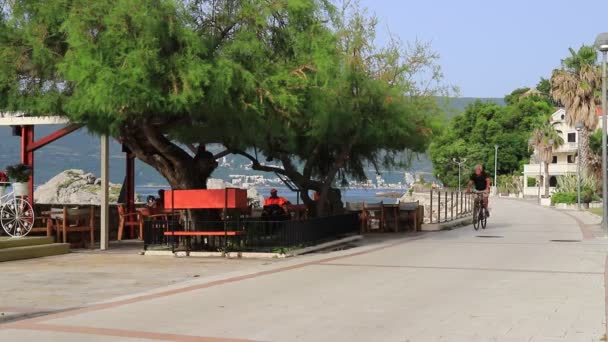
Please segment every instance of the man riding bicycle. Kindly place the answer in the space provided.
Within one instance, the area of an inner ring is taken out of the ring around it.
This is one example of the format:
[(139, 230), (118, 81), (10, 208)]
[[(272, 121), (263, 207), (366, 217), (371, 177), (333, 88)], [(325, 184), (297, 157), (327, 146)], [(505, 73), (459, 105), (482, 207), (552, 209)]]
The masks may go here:
[(471, 192), (471, 188), (474, 184), (476, 192), (477, 191), (483, 192), (483, 204), (485, 211), (486, 217), (489, 217), (488, 205), (489, 199), (489, 194), (491, 186), (491, 180), (488, 174), (483, 171), (483, 167), (480, 165), (475, 166), (475, 172), (471, 176), (467, 186), (467, 192)]

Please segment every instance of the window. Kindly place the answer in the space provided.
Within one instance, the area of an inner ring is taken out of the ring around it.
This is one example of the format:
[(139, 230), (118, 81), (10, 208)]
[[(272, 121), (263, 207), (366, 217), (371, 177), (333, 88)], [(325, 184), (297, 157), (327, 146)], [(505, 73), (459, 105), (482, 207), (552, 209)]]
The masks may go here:
[(568, 133), (568, 142), (576, 142), (576, 133)]
[(568, 155), (567, 159), (568, 163), (575, 163), (575, 156), (573, 155)]
[(552, 162), (553, 164), (557, 164), (558, 160), (558, 157), (557, 156), (553, 156)]
[(563, 113), (561, 116), (561, 120), (564, 120), (565, 119), (565, 115)]

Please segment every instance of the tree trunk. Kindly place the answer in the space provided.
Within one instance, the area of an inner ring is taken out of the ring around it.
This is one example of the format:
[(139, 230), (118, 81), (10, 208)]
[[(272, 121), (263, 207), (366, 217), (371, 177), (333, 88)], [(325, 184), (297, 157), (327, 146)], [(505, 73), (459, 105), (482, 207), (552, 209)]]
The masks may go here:
[(581, 173), (583, 175), (588, 175), (589, 166), (589, 162), (591, 158), (589, 143), (590, 131), (585, 128), (580, 131), (579, 135), (580, 143), (580, 151)]
[[(156, 128), (145, 123), (139, 123), (123, 127), (119, 140), (132, 151), (136, 157), (156, 170), (165, 178), (173, 190), (200, 189), (206, 189), (208, 179), (216, 168), (218, 164), (214, 155), (206, 149), (204, 144), (200, 144), (194, 154), (192, 155), (169, 140), (160, 132)], [(214, 220), (218, 219), (217, 214), (206, 210), (188, 210), (187, 216), (190, 222)]]

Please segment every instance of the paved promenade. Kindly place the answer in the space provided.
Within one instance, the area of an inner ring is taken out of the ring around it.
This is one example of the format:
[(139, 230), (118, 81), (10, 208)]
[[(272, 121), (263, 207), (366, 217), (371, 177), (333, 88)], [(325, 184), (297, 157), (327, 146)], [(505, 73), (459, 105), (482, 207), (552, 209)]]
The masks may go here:
[(280, 262), (258, 263), (233, 273), (203, 277), (151, 291), (88, 306), (83, 308), (0, 325), (0, 341), (202, 341), (217, 342), (240, 341), (341, 341), (345, 342), (428, 341), (601, 341), (606, 331), (606, 262), (608, 243), (592, 225), (598, 220), (587, 214), (566, 213), (539, 207), (532, 203), (512, 200), (494, 200), (494, 209), (486, 230), (475, 232), (470, 226), (456, 230), (408, 237), (333, 253), (308, 255)]

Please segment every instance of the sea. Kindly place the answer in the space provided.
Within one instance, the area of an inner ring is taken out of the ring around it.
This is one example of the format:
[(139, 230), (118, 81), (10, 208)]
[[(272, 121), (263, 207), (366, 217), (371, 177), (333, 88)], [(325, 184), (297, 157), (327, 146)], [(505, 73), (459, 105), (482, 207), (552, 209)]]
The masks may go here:
[[(343, 202), (349, 202), (354, 203), (358, 202), (375, 203), (382, 202), (386, 204), (392, 204), (397, 203), (398, 199), (393, 196), (386, 196), (386, 194), (398, 194), (403, 195), (408, 191), (401, 189), (384, 189), (380, 188), (368, 189), (362, 189), (348, 188), (346, 189), (341, 189)], [(149, 196), (157, 196), (158, 190), (162, 189), (166, 190), (170, 190), (170, 187), (156, 186), (136, 186), (136, 192), (143, 201)], [(276, 187), (279, 195), (287, 199), (293, 204), (299, 203), (298, 202), (297, 194), (289, 189), (281, 187)], [(269, 196), (271, 187), (261, 187), (255, 189), (263, 196)]]

